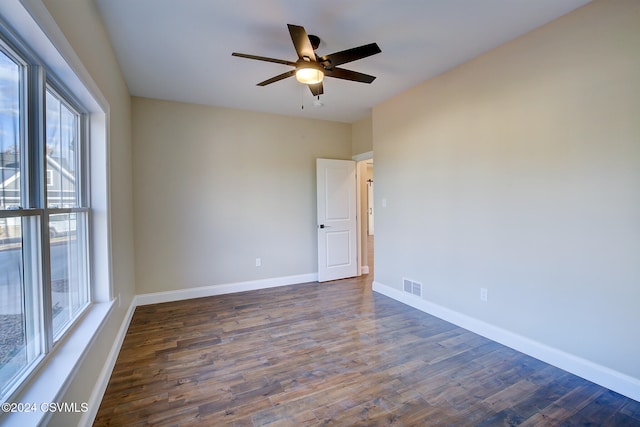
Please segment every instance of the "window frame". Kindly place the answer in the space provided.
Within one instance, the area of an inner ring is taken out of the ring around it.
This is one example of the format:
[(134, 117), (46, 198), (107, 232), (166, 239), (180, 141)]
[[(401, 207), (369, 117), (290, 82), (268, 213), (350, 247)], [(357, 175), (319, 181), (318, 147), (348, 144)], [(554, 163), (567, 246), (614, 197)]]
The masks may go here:
[[(0, 402), (7, 402), (14, 398), (40, 370), (61, 343), (86, 314), (94, 303), (94, 290), (92, 270), (93, 252), (91, 237), (92, 221), (90, 198), (90, 114), (58, 78), (14, 33), (4, 22), (0, 19), (0, 51), (20, 67), (19, 105), (19, 161), (20, 199), (17, 207), (0, 209), (0, 218), (13, 218), (21, 222), (21, 254), (24, 273), (21, 285), (23, 289), (22, 303), (24, 320), (25, 352), (29, 354), (29, 346), (34, 345), (38, 349), (36, 356), (17, 371), (8, 383), (0, 385)], [(49, 232), (49, 219), (51, 215), (66, 214), (85, 215), (83, 238), (81, 242), (84, 262), (84, 291), (86, 298), (81, 306), (56, 334), (53, 319), (51, 266), (51, 244)], [(46, 134), (46, 91), (51, 91), (61, 103), (73, 113), (77, 121), (77, 152), (75, 156), (79, 169), (75, 191), (76, 197), (76, 207), (49, 207), (47, 197), (48, 186)], [(38, 343), (27, 342), (28, 329), (38, 329)], [(39, 311), (30, 317), (25, 310), (27, 306), (38, 306)], [(33, 223), (33, 217), (37, 217), (37, 222), (25, 232), (25, 219)], [(37, 277), (37, 283), (26, 283), (31, 276)]]

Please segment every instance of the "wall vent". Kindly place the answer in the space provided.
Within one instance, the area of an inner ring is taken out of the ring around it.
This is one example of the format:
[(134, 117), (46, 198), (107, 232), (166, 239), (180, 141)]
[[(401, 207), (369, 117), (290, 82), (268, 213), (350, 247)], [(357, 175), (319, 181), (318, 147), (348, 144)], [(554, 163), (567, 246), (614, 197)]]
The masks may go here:
[(407, 279), (403, 279), (403, 287), (404, 291), (408, 293), (412, 293), (412, 291), (413, 285), (412, 287), (413, 282), (412, 281)]
[(403, 288), (404, 292), (410, 293), (410, 294), (421, 297), (422, 295), (422, 284), (418, 282), (405, 278), (403, 278)]

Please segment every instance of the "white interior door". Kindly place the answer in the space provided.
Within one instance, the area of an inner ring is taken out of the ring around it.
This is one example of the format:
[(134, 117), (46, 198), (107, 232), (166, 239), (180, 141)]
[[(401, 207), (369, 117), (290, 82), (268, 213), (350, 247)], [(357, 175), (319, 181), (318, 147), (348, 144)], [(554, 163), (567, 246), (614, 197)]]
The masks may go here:
[(356, 206), (356, 185), (355, 162), (348, 160), (317, 159), (317, 216), (318, 246), (318, 281), (322, 282), (357, 276)]

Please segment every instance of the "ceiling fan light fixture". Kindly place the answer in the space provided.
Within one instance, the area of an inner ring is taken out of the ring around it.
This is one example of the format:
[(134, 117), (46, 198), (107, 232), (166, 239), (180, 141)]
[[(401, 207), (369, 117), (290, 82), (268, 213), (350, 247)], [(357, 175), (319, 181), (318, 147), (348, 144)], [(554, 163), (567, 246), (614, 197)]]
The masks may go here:
[(295, 74), (296, 78), (300, 83), (307, 84), (317, 84), (322, 82), (324, 77), (324, 73), (317, 67), (303, 65), (298, 67)]
[(381, 53), (379, 46), (375, 42), (322, 56), (318, 56), (315, 51), (320, 44), (319, 37), (307, 34), (306, 30), (302, 26), (287, 24), (292, 41), (298, 58), (295, 62), (291, 61), (243, 53), (233, 52), (232, 56), (280, 64), (294, 67), (295, 68), (258, 83), (257, 86), (265, 86), (277, 82), (295, 75), (297, 81), (306, 85), (314, 96), (318, 96), (324, 94), (323, 81), (325, 76), (350, 81), (365, 83), (372, 83), (377, 77), (338, 67), (340, 65)]

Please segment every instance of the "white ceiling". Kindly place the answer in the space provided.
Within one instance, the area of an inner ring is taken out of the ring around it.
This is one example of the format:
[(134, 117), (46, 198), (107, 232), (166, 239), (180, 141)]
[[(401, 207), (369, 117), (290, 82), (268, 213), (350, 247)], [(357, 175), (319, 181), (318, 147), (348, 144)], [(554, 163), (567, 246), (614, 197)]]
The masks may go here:
[[(346, 122), (353, 122), (367, 116), (375, 105), (419, 83), (435, 76), (589, 2), (585, 0), (96, 0), (131, 94), (136, 96)], [(310, 91), (293, 77), (260, 88), (255, 84), (289, 70), (288, 66), (230, 56), (232, 51), (293, 61), (297, 59), (287, 28), (288, 23), (304, 26), (308, 33), (318, 35), (322, 41), (317, 53), (323, 55), (373, 42), (377, 42), (383, 53), (340, 66), (378, 77), (371, 85), (329, 78), (324, 81), (323, 107), (315, 107)]]

